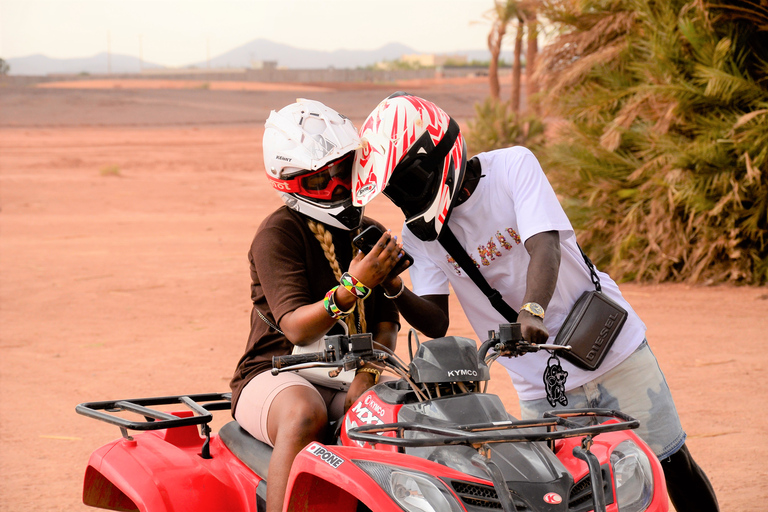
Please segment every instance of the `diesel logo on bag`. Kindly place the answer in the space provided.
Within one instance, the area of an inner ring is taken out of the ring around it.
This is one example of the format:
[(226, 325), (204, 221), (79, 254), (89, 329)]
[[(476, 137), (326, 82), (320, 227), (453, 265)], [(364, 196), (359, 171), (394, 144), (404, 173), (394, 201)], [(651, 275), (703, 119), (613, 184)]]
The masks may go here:
[(608, 319), (605, 324), (598, 337), (595, 341), (589, 353), (587, 354), (586, 359), (591, 361), (595, 359), (607, 338), (615, 322), (618, 317), (618, 313), (613, 313)]

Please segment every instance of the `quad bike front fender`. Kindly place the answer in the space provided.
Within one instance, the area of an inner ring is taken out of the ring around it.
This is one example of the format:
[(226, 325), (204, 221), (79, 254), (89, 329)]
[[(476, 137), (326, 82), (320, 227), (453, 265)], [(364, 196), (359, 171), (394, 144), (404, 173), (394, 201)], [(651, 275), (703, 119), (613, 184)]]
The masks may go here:
[(353, 462), (363, 460), (424, 473), (445, 478), (455, 478), (470, 482), (489, 483), (428, 460), (410, 455), (394, 452), (316, 443), (311, 443), (295, 457), (289, 478), (285, 511), (340, 512), (356, 512), (360, 502), (374, 512), (402, 512), (402, 508), (362, 469)]
[[(669, 504), (665, 479), (660, 462), (649, 446), (640, 439), (634, 431), (623, 431), (603, 433), (594, 438), (591, 450), (599, 460), (605, 463), (610, 460), (611, 452), (623, 441), (630, 439), (645, 453), (651, 466), (654, 488), (651, 502), (645, 512), (668, 512)], [(555, 442), (556, 454), (565, 467), (573, 475), (575, 482), (588, 477), (588, 468), (586, 463), (573, 455), (573, 449), (581, 444), (581, 438), (569, 438)], [(604, 484), (611, 487), (611, 494), (616, 495), (615, 482), (612, 467)], [(618, 503), (614, 501), (606, 507), (609, 512), (619, 510)]]

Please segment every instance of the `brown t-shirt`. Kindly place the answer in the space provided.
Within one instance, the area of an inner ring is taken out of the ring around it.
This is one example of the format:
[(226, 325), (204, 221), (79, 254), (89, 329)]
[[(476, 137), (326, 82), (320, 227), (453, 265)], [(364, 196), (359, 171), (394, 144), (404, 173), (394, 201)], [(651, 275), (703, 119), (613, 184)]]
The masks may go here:
[[(272, 367), (272, 356), (290, 354), (294, 345), (283, 335), (270, 327), (258, 315), (259, 310), (273, 325), (278, 325), (284, 315), (304, 305), (311, 304), (323, 299), (328, 290), (339, 284), (324, 253), (320, 244), (309, 228), (305, 217), (284, 206), (273, 213), (263, 221), (254, 238), (249, 253), (251, 280), (251, 296), (254, 306), (251, 313), (251, 329), (245, 352), (238, 364), (230, 385), (232, 392), (232, 411), (234, 412), (241, 391), (252, 378)], [(378, 285), (364, 302), (366, 323), (370, 332), (375, 324), (385, 321), (399, 324), (399, 314), (393, 302), (383, 297), (383, 289)], [(348, 269), (352, 256), (352, 232), (325, 226), (332, 235), (338, 263), (342, 270)], [(378, 223), (365, 216), (362, 228)]]

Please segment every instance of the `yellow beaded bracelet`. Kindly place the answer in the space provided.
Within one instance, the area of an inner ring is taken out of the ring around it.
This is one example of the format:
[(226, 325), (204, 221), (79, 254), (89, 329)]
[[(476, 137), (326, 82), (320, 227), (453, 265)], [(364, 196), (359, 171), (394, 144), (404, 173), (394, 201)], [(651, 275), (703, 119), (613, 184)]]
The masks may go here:
[(374, 385), (378, 383), (380, 379), (382, 371), (378, 369), (371, 367), (364, 367), (356, 370), (356, 375), (360, 373), (370, 373), (374, 375), (375, 376)]

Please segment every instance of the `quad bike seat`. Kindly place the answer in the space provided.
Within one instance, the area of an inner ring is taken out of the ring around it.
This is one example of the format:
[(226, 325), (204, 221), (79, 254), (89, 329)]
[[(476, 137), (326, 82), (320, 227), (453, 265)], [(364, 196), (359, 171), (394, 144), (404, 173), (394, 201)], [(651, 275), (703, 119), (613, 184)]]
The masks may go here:
[(273, 448), (266, 444), (256, 439), (246, 431), (235, 421), (231, 421), (223, 426), (219, 431), (219, 436), (222, 441), (233, 453), (236, 457), (263, 479), (267, 480), (269, 463)]

